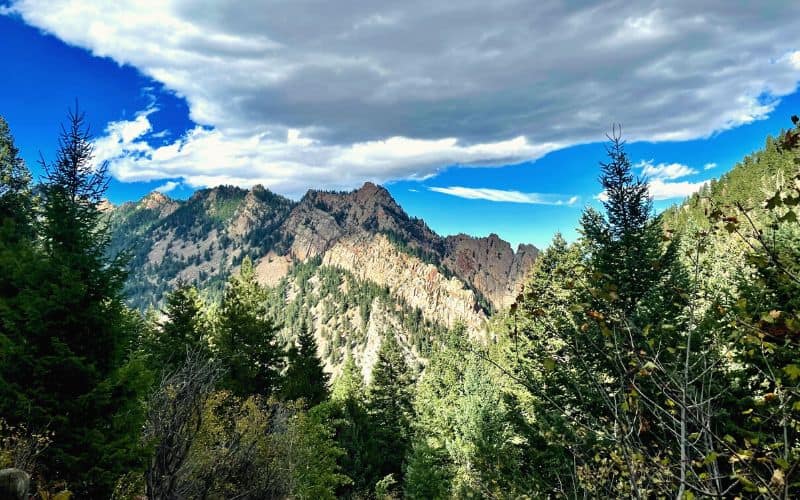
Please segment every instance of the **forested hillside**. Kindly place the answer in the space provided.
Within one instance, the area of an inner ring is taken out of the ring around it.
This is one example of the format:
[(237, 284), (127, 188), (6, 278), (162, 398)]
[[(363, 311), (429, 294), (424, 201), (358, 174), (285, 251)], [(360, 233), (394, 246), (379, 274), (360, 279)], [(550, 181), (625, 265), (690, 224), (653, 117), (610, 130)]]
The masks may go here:
[(683, 204), (659, 216), (654, 213), (647, 180), (636, 178), (621, 137), (614, 132), (599, 171), (605, 197), (601, 210), (585, 209), (579, 222), (580, 237), (570, 244), (558, 234), (533, 263), (534, 248), (514, 252), (497, 238), (440, 237), (402, 211), (381, 187), (369, 184), (352, 193), (309, 192), (298, 204), (264, 190), (223, 187), (200, 191), (183, 203), (155, 193), (138, 202), (110, 208), (104, 200), (108, 174), (92, 162), (92, 141), (77, 110), (69, 118), (46, 176), (35, 185), (15, 146), (8, 125), (0, 118), (0, 464), (29, 473), (39, 498), (252, 498), (796, 498), (800, 487), (800, 127), (785, 133)]

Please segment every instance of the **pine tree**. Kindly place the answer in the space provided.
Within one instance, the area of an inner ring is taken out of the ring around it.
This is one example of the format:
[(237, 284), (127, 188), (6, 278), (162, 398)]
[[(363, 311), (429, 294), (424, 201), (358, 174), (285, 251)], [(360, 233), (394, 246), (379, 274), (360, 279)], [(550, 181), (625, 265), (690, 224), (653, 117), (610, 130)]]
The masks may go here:
[(379, 448), (376, 441), (372, 422), (365, 406), (365, 391), (363, 378), (360, 370), (351, 354), (348, 351), (340, 374), (334, 381), (330, 400), (316, 407), (315, 411), (324, 417), (335, 430), (335, 437), (338, 444), (345, 452), (339, 459), (342, 472), (352, 480), (350, 484), (341, 486), (336, 495), (341, 498), (359, 498), (368, 496), (372, 493), (375, 484), (379, 479), (377, 467), (384, 454)]
[(132, 388), (126, 385), (130, 379), (117, 373), (124, 361), (135, 323), (129, 320), (121, 295), (125, 274), (121, 261), (106, 258), (109, 236), (99, 206), (108, 182), (105, 165), (94, 165), (91, 141), (82, 113), (70, 112), (68, 126), (62, 130), (55, 162), (42, 164), (47, 174), (41, 189), (42, 202), (36, 228), (42, 247), (41, 262), (27, 269), (29, 275), (19, 305), (27, 320), (18, 333), (26, 339), (17, 354), (18, 369), (12, 381), (20, 390), (18, 405), (9, 411), (15, 420), (26, 422), (31, 428), (48, 429), (54, 433), (54, 442), (43, 458), (52, 479), (67, 479), (72, 490), (84, 497), (107, 496), (120, 470), (134, 466), (137, 458), (134, 450), (120, 448), (127, 439), (115, 434), (115, 413), (123, 408)]
[(0, 223), (4, 229), (2, 236), (4, 242), (9, 242), (23, 235), (30, 235), (30, 215), (32, 207), (31, 176), (15, 145), (8, 123), (0, 115)]
[(465, 498), (485, 496), (491, 497), (507, 495), (511, 498), (519, 480), (519, 452), (512, 443), (513, 433), (508, 410), (499, 391), (490, 366), (476, 351), (480, 347), (470, 345), (463, 326), (457, 326), (447, 334), (434, 351), (419, 383), (414, 401), (414, 438), (407, 465), (404, 489), (408, 498)]
[(29, 404), (26, 374), (30, 374), (31, 352), (27, 345), (30, 330), (35, 328), (29, 319), (38, 317), (38, 296), (31, 296), (29, 290), (36, 285), (37, 273), (46, 266), (42, 254), (36, 250), (32, 221), (29, 214), (33, 204), (31, 196), (30, 175), (16, 148), (8, 124), (0, 116), (0, 353), (0, 414), (13, 423), (23, 423), (20, 409)]
[[(541, 468), (542, 491), (558, 491), (568, 483), (585, 489), (591, 495), (638, 496), (647, 491), (668, 491), (671, 462), (659, 459), (664, 455), (680, 454), (675, 445), (684, 420), (682, 414), (675, 418), (661, 407), (667, 399), (673, 404), (690, 390), (680, 383), (691, 380), (680, 369), (682, 343), (692, 343), (686, 336), (688, 296), (686, 275), (678, 259), (679, 239), (663, 244), (665, 237), (660, 219), (654, 215), (646, 181), (635, 177), (617, 129), (608, 148), (609, 161), (601, 164), (605, 214), (588, 208), (581, 219), (583, 238), (570, 248), (557, 238), (535, 267), (517, 310), (523, 321), (514, 320), (514, 331), (523, 338), (514, 340), (516, 370), (530, 392), (537, 418), (529, 433), (531, 442), (542, 441), (551, 443), (536, 454), (559, 468), (568, 463), (570, 455), (581, 465), (566, 483), (557, 469)], [(625, 457), (609, 470), (602, 467), (612, 446)], [(581, 474), (595, 474), (596, 480), (587, 482)]]
[(590, 208), (582, 215), (581, 226), (590, 254), (593, 272), (598, 276), (597, 286), (615, 295), (615, 307), (619, 307), (624, 315), (632, 315), (642, 300), (654, 296), (653, 289), (675, 268), (677, 242), (670, 246), (670, 250), (665, 252), (661, 245), (663, 234), (661, 219), (653, 215), (652, 204), (647, 183), (633, 174), (631, 164), (624, 147), (625, 143), (621, 138), (621, 130), (614, 128), (607, 151), (609, 161), (601, 164), (600, 182), (603, 188), (605, 216)]
[(372, 380), (368, 388), (367, 407), (372, 420), (378, 448), (384, 453), (379, 469), (381, 476), (393, 474), (397, 477), (401, 474), (403, 462), (409, 448), (411, 437), (410, 423), (413, 415), (413, 378), (402, 351), (392, 332), (386, 332), (384, 336), (372, 374)]
[(284, 375), (283, 397), (289, 400), (303, 399), (309, 407), (313, 407), (328, 398), (328, 385), (329, 375), (324, 371), (322, 363), (317, 354), (317, 343), (315, 337), (309, 330), (306, 321), (300, 325), (300, 330), (297, 340), (297, 345), (291, 347), (288, 352), (288, 367)]
[(365, 394), (364, 380), (360, 370), (350, 352), (348, 351), (345, 358), (340, 375), (334, 380), (331, 397), (332, 399), (340, 401), (350, 401), (348, 400), (362, 401)]
[(187, 351), (191, 351), (206, 357), (210, 357), (209, 347), (203, 331), (201, 312), (202, 302), (195, 287), (186, 283), (181, 282), (167, 297), (162, 320), (153, 319), (149, 329), (142, 342), (142, 348), (144, 355), (150, 359), (155, 369), (159, 371), (173, 371), (183, 365)]
[(254, 269), (250, 258), (246, 257), (242, 262), (239, 274), (231, 277), (225, 288), (219, 312), (214, 339), (216, 354), (221, 360), (226, 372), (223, 385), (238, 395), (244, 396), (252, 394), (269, 395), (279, 388), (279, 377), (283, 363), (283, 354), (276, 337), (277, 329), (269, 315), (265, 290), (256, 282)]

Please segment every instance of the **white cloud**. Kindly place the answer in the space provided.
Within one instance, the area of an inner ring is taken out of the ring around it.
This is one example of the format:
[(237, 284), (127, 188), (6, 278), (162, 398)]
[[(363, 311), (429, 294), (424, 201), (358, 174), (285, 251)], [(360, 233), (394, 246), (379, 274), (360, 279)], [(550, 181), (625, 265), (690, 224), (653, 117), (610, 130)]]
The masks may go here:
[(642, 174), (645, 178), (650, 179), (671, 180), (676, 179), (690, 175), (697, 174), (696, 170), (680, 163), (673, 163), (669, 164), (661, 163), (655, 166), (653, 160), (642, 160), (635, 166), (642, 170)]
[(797, 69), (800, 70), (800, 50), (792, 52), (789, 56), (789, 60), (792, 65)]
[(524, 138), (485, 144), (462, 145), (456, 138), (427, 140), (397, 137), (348, 145), (322, 144), (303, 137), (298, 130), (288, 130), (285, 141), (274, 138), (268, 133), (257, 134), (224, 135), (220, 130), (197, 127), (189, 131), (180, 141), (160, 146), (150, 146), (145, 137), (153, 135), (149, 115), (155, 110), (151, 109), (138, 114), (133, 120), (114, 122), (108, 125), (103, 136), (95, 142), (95, 162), (107, 161), (112, 175), (123, 182), (181, 178), (190, 186), (197, 187), (230, 184), (245, 186), (262, 184), (276, 191), (295, 197), (302, 195), (309, 186), (323, 186), (335, 189), (347, 189), (361, 184), (365, 179), (380, 182), (402, 178), (424, 180), (446, 165), (481, 166), (503, 165), (541, 156), (561, 146), (557, 144), (532, 145)]
[(717, 167), (717, 163), (713, 162), (709, 162), (711, 163), (706, 163), (703, 168), (705, 171), (713, 169)]
[(174, 181), (167, 181), (167, 182), (160, 186), (156, 188), (155, 187), (155, 191), (162, 193), (166, 193), (171, 191), (173, 190), (180, 185), (180, 182)]
[(654, 179), (649, 184), (650, 193), (654, 200), (662, 200), (684, 198), (696, 192), (704, 186), (709, 181), (691, 182), (684, 181), (678, 182), (668, 182), (658, 179)]
[(457, 186), (452, 186), (448, 187), (429, 187), (428, 190), (440, 193), (468, 199), (475, 199), (486, 200), (496, 202), (505, 202), (531, 204), (554, 205), (573, 205), (579, 201), (579, 197), (574, 196), (564, 199), (563, 195), (536, 193), (527, 193), (511, 190), (503, 190), (487, 188), (472, 188)]
[(779, 2), (767, 9), (758, 4), (677, 0), (654, 7), (651, 2), (500, 2), (413, 0), (389, 6), (364, 0), (292, 2), (245, 1), (200, 4), (179, 0), (119, 0), (111, 8), (102, 0), (12, 0), (0, 15), (14, 15), (68, 43), (134, 67), (186, 99), (197, 128), (163, 147), (151, 148), (146, 144), (149, 109), (130, 121), (117, 122), (98, 142), (98, 155), (112, 159), (112, 170), (121, 180), (183, 178), (193, 185), (210, 182), (262, 183), (283, 193), (300, 192), (309, 187), (346, 188), (364, 181), (429, 177), (449, 163), (494, 164), (532, 159), (558, 148), (600, 139), (612, 121), (624, 123), (628, 140), (670, 141), (697, 138), (767, 117), (782, 97), (796, 91), (800, 58), (795, 34), (800, 32), (800, 2)]
[[(675, 180), (692, 175), (697, 174), (697, 170), (681, 163), (663, 163), (655, 164), (653, 160), (642, 160), (634, 166), (641, 169), (643, 177), (647, 180), (650, 196), (656, 201), (672, 199), (684, 198), (694, 193), (710, 181), (706, 180), (696, 182), (682, 181), (675, 182)], [(608, 200), (607, 193), (603, 191), (593, 197), (598, 200), (604, 202)], [(704, 171), (713, 168), (717, 165), (709, 163), (704, 166)]]

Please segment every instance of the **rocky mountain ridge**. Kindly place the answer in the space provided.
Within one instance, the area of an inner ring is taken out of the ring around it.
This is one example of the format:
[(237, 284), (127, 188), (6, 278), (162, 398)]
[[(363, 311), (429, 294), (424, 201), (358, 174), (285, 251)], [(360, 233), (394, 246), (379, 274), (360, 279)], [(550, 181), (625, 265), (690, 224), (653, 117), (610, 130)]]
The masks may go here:
[(288, 343), (296, 333), (297, 325), (303, 323), (311, 326), (327, 369), (336, 375), (347, 352), (357, 360), (368, 380), (383, 335), (394, 334), (412, 366), (423, 367), (429, 348), (442, 331), (462, 323), (471, 337), (485, 336), (489, 312), (508, 306), (539, 251), (531, 245), (521, 245), (516, 252), (495, 234), (480, 239), (463, 235), (440, 237), (421, 220), (409, 217), (384, 188), (368, 182), (353, 192), (309, 191), (298, 203), (256, 186), (249, 190), (228, 186), (199, 190), (186, 201), (174, 200), (161, 193), (150, 193), (139, 201), (105, 208), (110, 218), (113, 253), (128, 252), (131, 261), (127, 292), (132, 304), (141, 309), (159, 305), (164, 295), (180, 280), (194, 283), (211, 299), (219, 296), (226, 280), (247, 256), (254, 262), (258, 279), (270, 289), (273, 313)]
[[(226, 186), (201, 190), (185, 201), (174, 200), (161, 193), (150, 193), (138, 202), (130, 202), (111, 209), (112, 252), (127, 250), (133, 254), (129, 295), (138, 307), (157, 304), (168, 285), (178, 280), (192, 281), (215, 290), (246, 254), (255, 261), (265, 282), (274, 283), (284, 275), (292, 262), (321, 257), (342, 242), (350, 242), (346, 248), (386, 248), (385, 245), (367, 245), (379, 235), (421, 262), (435, 266), (442, 275), (459, 278), (487, 310), (506, 307), (512, 301), (517, 289), (539, 251), (531, 245), (521, 245), (516, 252), (495, 234), (480, 239), (465, 235), (440, 237), (420, 219), (409, 217), (384, 188), (368, 182), (353, 192), (310, 191), (297, 203), (257, 186), (249, 190)], [(335, 261), (348, 262), (339, 249)]]

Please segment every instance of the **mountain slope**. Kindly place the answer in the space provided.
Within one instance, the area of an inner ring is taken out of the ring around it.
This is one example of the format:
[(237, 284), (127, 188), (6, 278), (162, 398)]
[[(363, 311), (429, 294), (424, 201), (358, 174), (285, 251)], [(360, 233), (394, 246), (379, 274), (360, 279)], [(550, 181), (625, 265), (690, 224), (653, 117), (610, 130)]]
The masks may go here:
[(509, 305), (538, 251), (532, 246), (522, 244), (517, 252), (495, 234), (483, 239), (460, 235), (443, 238), (431, 230), (422, 220), (409, 217), (383, 187), (368, 183), (352, 193), (310, 191), (297, 203), (257, 186), (250, 191), (228, 186), (201, 190), (185, 201), (173, 200), (160, 193), (151, 193), (138, 202), (107, 208), (112, 230), (112, 253), (128, 251), (131, 261), (127, 291), (131, 303), (141, 309), (159, 305), (164, 296), (180, 280), (194, 283), (211, 299), (217, 298), (230, 274), (236, 271), (245, 255), (254, 260), (258, 279), (270, 288), (273, 315), (282, 326), (283, 337), (289, 342), (301, 322), (311, 326), (328, 370), (336, 373), (347, 351), (353, 354), (368, 379), (383, 335), (393, 333), (412, 366), (423, 367), (432, 340), (446, 329), (462, 323), (470, 335), (480, 338), (486, 334), (488, 311)]
[(796, 175), (798, 167), (795, 163), (795, 153), (779, 147), (779, 141), (772, 137), (768, 137), (763, 148), (747, 156), (717, 180), (713, 180), (682, 203), (672, 207), (665, 212), (663, 217), (667, 228), (681, 230), (692, 224), (703, 226), (708, 224), (706, 213), (711, 204), (720, 207), (739, 203), (748, 208), (760, 203), (775, 191), (779, 183), (792, 179)]
[(422, 220), (409, 217), (383, 187), (367, 183), (358, 190), (346, 193), (310, 191), (297, 203), (270, 192), (259, 185), (249, 190), (226, 186), (201, 190), (185, 201), (172, 200), (160, 193), (152, 193), (136, 203), (127, 203), (111, 209), (112, 253), (129, 250), (131, 257), (131, 273), (127, 291), (132, 303), (140, 308), (158, 304), (166, 290), (179, 280), (194, 282), (212, 294), (218, 293), (223, 282), (247, 254), (255, 261), (265, 282), (273, 284), (287, 272), (292, 262), (303, 262), (323, 255), (341, 242), (351, 242), (348, 248), (353, 249), (381, 236), (401, 251), (423, 263), (435, 266), (439, 273), (447, 277), (455, 276), (475, 295), (474, 299), (486, 310), (508, 306), (538, 251), (531, 245), (521, 245), (517, 252), (494, 234), (484, 239), (460, 235), (443, 238), (432, 231)]

